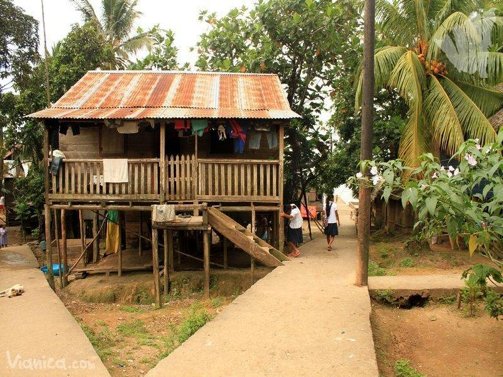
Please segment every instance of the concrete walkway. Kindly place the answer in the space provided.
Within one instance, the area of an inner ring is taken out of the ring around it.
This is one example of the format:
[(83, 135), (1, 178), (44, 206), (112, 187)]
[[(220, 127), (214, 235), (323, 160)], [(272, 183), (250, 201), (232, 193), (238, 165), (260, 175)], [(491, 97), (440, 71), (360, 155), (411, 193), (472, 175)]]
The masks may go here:
[(359, 288), (355, 286), (356, 241), (354, 235), (354, 224), (349, 218), (349, 211), (340, 209), (343, 224), (341, 235), (337, 238), (335, 251), (328, 252), (323, 237), (308, 243), (302, 248), (302, 256), (276, 269), (240, 296), (221, 313), (149, 372), (146, 376), (241, 376), (342, 376), (377, 377), (378, 373), (371, 328), (369, 319), (371, 307), (367, 288)]
[(0, 291), (18, 283), (24, 286), (26, 292), (21, 296), (10, 298), (4, 297), (0, 298), (0, 377), (11, 376), (110, 376), (88, 339), (78, 324), (49, 286), (31, 251), (27, 246), (0, 248)]

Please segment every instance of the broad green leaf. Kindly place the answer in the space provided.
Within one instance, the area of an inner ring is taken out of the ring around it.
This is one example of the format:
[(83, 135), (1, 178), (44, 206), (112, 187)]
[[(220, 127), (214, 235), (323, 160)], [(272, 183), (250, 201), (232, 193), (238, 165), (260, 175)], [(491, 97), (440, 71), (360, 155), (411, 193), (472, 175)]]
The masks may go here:
[(426, 207), (430, 215), (434, 216), (435, 214), (435, 210), (437, 205), (438, 199), (435, 197), (427, 197), (425, 201)]
[(476, 250), (478, 245), (477, 241), (478, 241), (477, 237), (475, 234), (471, 234), (469, 240), (469, 250), (470, 256), (472, 256)]

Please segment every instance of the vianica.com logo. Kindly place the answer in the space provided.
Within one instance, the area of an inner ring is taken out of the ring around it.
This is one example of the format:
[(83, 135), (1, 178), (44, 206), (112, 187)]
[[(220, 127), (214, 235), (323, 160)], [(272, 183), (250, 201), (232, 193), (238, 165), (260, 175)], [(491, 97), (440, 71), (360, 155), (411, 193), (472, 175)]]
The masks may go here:
[(82, 369), (95, 369), (95, 365), (94, 362), (87, 360), (68, 360), (64, 358), (54, 358), (50, 357), (34, 358), (26, 358), (19, 354), (14, 355), (7, 351), (6, 356), (8, 367), (12, 369), (33, 370), (59, 370)]

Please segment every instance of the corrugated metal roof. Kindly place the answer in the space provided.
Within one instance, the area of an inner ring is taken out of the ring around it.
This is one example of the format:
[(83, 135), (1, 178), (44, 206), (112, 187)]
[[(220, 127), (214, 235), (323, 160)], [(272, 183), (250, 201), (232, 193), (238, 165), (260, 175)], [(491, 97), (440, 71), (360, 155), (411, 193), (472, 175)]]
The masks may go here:
[(51, 107), (29, 115), (29, 117), (41, 119), (53, 118), (58, 119), (147, 119), (200, 118), (245, 118), (268, 119), (290, 119), (301, 117), (291, 110), (277, 75), (236, 73), (148, 71), (90, 71), (80, 80)]

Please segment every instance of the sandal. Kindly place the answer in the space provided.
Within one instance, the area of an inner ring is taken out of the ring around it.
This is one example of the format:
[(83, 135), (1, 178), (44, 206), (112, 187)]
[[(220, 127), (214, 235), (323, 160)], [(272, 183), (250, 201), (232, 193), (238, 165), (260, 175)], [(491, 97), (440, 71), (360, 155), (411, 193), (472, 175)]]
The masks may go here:
[(327, 250), (330, 251), (332, 250), (332, 247), (330, 246), (328, 246)]

